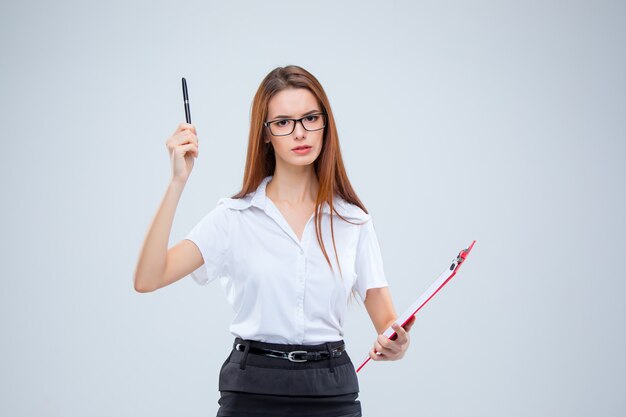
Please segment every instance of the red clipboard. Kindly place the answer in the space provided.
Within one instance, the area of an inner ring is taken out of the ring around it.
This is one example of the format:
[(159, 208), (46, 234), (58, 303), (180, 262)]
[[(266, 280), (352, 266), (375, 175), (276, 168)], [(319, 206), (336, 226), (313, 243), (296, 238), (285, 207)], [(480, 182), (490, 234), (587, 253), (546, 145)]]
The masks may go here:
[[(468, 248), (461, 250), (457, 256), (453, 259), (451, 264), (431, 285), (404, 313), (394, 321), (402, 326), (403, 326), (451, 279), (456, 273), (471, 251), (476, 241), (475, 239)], [(397, 338), (397, 334), (391, 326), (383, 333), (389, 340), (394, 340)], [(363, 367), (372, 357), (368, 357), (359, 367), (355, 372), (359, 372)]]

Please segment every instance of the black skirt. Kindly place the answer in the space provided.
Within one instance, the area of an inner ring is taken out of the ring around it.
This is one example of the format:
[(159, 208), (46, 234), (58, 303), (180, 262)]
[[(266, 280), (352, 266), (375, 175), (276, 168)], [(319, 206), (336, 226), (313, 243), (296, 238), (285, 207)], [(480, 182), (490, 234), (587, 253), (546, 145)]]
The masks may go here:
[(221, 394), (217, 417), (274, 417), (278, 416), (325, 417), (362, 417), (360, 400), (357, 400), (359, 389), (356, 371), (346, 350), (338, 357), (312, 361), (298, 362), (235, 350), (234, 346), (238, 344), (261, 348), (286, 351), (299, 350), (328, 350), (344, 344), (344, 340), (313, 345), (276, 344), (241, 339), (237, 337), (233, 344), (233, 348), (220, 369), (219, 380), (219, 390)]

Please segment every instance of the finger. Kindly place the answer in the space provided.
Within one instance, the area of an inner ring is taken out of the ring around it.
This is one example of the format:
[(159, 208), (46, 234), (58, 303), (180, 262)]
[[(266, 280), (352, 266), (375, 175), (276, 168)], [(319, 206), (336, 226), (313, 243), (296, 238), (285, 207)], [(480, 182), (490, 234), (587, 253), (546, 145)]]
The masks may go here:
[(185, 145), (181, 145), (176, 148), (176, 149), (181, 155), (185, 155), (189, 154), (193, 155), (197, 157), (198, 153), (198, 149), (195, 145), (191, 144), (187, 144)]
[(176, 149), (180, 154), (185, 155), (188, 153), (193, 154), (196, 158), (198, 155), (198, 149), (196, 145), (192, 144), (187, 144), (176, 147)]
[(402, 351), (402, 346), (396, 341), (390, 341), (390, 345), (389, 343), (387, 347), (382, 347), (381, 345), (380, 349), (377, 349), (385, 355), (385, 357), (390, 357), (394, 356)]
[(393, 345), (394, 341), (393, 341), (389, 339), (385, 336), (381, 334), (380, 336), (379, 334), (376, 340), (379, 345), (383, 348), (387, 349)]
[(416, 316), (412, 316), (412, 317), (407, 323), (404, 327), (407, 332), (409, 332), (416, 320)]
[(374, 348), (372, 348), (369, 353), (370, 358), (373, 360), (377, 361), (382, 360), (384, 359), (384, 355), (380, 352), (376, 352)]
[(191, 131), (189, 130), (185, 130), (180, 132), (175, 136), (177, 144), (195, 143), (194, 144), (198, 145), (198, 140), (197, 136)]
[(168, 148), (172, 148), (179, 145), (189, 143), (193, 143), (198, 145), (198, 139), (194, 133), (190, 130), (186, 129), (178, 132), (173, 135), (166, 140), (166, 144)]
[(397, 335), (396, 341), (401, 344), (403, 344), (407, 342), (408, 341), (408, 337), (407, 333), (404, 328), (396, 323), (394, 323), (393, 325), (392, 323), (392, 328), (396, 331)]
[(197, 134), (195, 126), (192, 124), (183, 122), (179, 124), (174, 134), (176, 134), (184, 130), (189, 130), (193, 131), (194, 134)]
[[(393, 354), (397, 351), (392, 347), (390, 347), (394, 345), (389, 345), (385, 346), (380, 343), (381, 342), (377, 340), (374, 345), (375, 349), (379, 352), (384, 355)], [(390, 341), (387, 339), (390, 343), (395, 343), (391, 341)]]

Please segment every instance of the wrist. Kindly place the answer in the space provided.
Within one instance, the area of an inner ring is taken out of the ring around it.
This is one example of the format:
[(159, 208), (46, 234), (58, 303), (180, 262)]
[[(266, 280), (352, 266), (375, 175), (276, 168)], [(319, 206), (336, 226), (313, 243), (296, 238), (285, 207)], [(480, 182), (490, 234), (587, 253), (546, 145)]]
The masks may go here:
[(168, 188), (171, 189), (178, 191), (182, 191), (184, 188), (186, 184), (186, 181), (182, 180), (179, 180), (171, 179), (168, 185)]

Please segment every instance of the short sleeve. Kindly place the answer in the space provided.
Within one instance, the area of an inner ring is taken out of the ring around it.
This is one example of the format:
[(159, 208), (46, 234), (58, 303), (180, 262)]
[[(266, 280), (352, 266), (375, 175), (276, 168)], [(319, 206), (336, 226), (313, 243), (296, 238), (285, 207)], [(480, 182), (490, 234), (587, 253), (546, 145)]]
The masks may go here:
[(371, 288), (377, 288), (389, 286), (384, 271), (382, 255), (372, 219), (371, 218), (360, 226), (359, 237), (357, 245), (355, 266), (356, 280), (353, 287), (360, 296), (362, 301), (365, 301), (367, 290)]
[(204, 260), (204, 264), (190, 274), (198, 285), (206, 285), (222, 275), (224, 270), (226, 255), (229, 246), (228, 243), (228, 209), (224, 204), (218, 203), (218, 205), (201, 219), (184, 238), (193, 242), (199, 249)]

